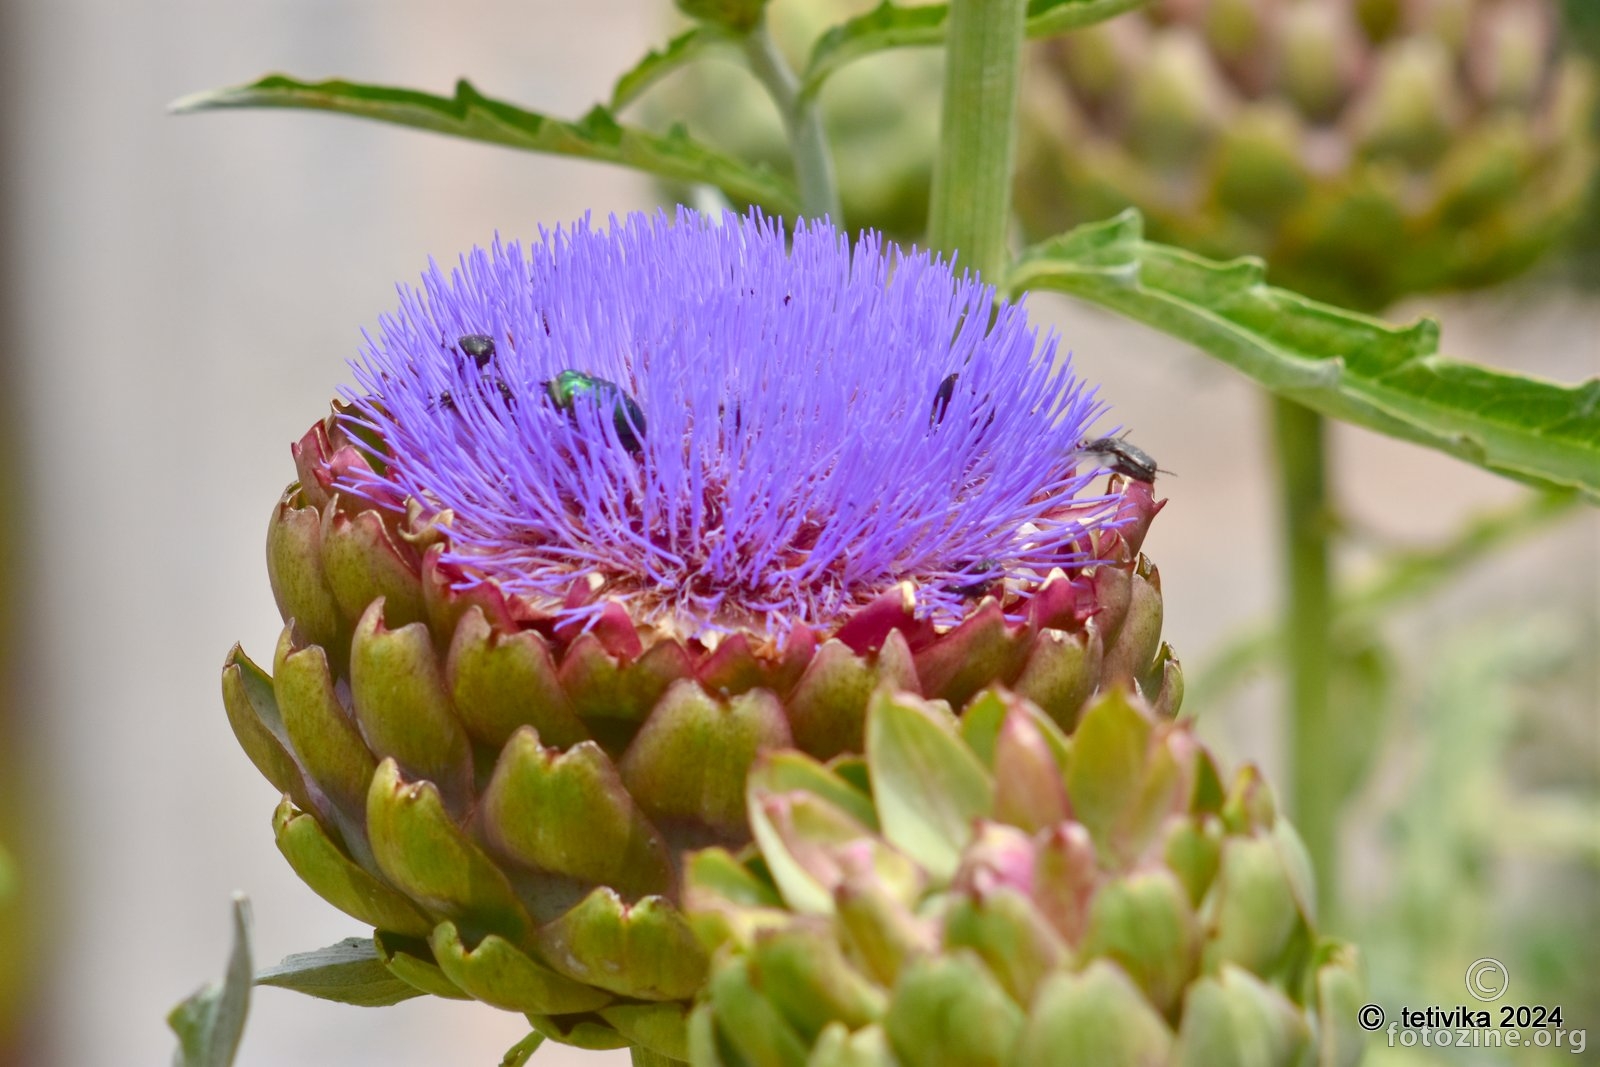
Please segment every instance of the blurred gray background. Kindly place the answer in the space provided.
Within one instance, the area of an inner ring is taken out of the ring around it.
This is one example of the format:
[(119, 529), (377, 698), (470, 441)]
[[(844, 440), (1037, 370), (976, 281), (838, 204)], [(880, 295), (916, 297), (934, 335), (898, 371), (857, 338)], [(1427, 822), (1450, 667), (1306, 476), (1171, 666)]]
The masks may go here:
[[(323, 412), (360, 337), (431, 255), (445, 259), (497, 232), (528, 238), (538, 225), (652, 206), (652, 187), (629, 173), (310, 114), (242, 113), (170, 119), (163, 107), (178, 95), (276, 70), (404, 83), (444, 92), (465, 72), (485, 91), (574, 117), (607, 94), (612, 75), (669, 32), (665, 2), (250, 0), (6, 0), (0, 11), (4, 266), (0, 335), (24, 507), (7, 500), (23, 539), (14, 604), (24, 737), (35, 747), (22, 781), (24, 819), (49, 852), (25, 873), (46, 908), (36, 926), (42, 996), (31, 1016), (32, 1065), (166, 1064), (173, 1044), (162, 1019), (173, 1004), (220, 970), (227, 950), (229, 892), (242, 888), (253, 897), (260, 962), (367, 932), (305, 890), (276, 852), (268, 825), (276, 797), (238, 749), (221, 710), (217, 672), (232, 642), (269, 656), (279, 628), (263, 565), (264, 523), (292, 469), (287, 445)], [(1137, 327), (1049, 299), (1035, 302), (1142, 444), (1178, 475), (1163, 482), (1171, 503), (1146, 548), (1161, 566), (1171, 641), (1193, 666), (1230, 631), (1269, 612), (1276, 581), (1260, 399), (1237, 376)], [(387, 1009), (351, 1009), (268, 989), (257, 994), (241, 1064), (490, 1065), (527, 1030), (516, 1015), (423, 999)], [(1339, 432), (1340, 489), (1357, 526), (1379, 539), (1427, 542), (1476, 509), (1517, 499), (1519, 487), (1438, 456), (1358, 432)], [(1600, 309), (1533, 284), (1496, 296), (1412, 308), (1441, 313), (1448, 352), (1570, 380), (1600, 371)], [(1592, 512), (1477, 573), (1469, 585), (1407, 617), (1419, 656), (1438, 629), (1468, 617), (1510, 627), (1545, 606), (1594, 603), (1598, 527)], [(1237, 709), (1202, 726), (1230, 758), (1276, 763), (1270, 689), (1259, 688)], [(537, 1063), (625, 1063), (625, 1055), (546, 1051)]]

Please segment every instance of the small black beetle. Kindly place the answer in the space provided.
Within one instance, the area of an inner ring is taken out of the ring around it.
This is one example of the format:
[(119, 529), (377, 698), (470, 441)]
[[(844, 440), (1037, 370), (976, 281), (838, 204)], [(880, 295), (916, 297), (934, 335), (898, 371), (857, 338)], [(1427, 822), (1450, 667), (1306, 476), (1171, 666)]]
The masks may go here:
[(458, 346), (461, 351), (471, 357), (480, 370), (487, 366), (496, 353), (495, 341), (489, 336), (481, 334), (471, 334), (463, 336), (458, 339)]
[(943, 379), (937, 388), (930, 414), (930, 426), (942, 423), (952, 399), (955, 386), (960, 374), (953, 372)]

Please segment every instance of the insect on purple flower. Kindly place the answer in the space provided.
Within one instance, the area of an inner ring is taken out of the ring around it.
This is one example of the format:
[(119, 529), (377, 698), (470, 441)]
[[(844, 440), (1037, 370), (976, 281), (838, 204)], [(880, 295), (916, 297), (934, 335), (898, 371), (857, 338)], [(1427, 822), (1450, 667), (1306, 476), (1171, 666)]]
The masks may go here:
[(528, 246), (500, 241), (464, 256), (449, 274), (435, 264), (381, 326), (356, 365), (350, 422), (387, 445), (381, 474), (352, 470), (346, 491), (397, 496), (449, 517), (446, 559), (468, 584), (483, 582), (556, 614), (593, 615), (597, 601), (567, 607), (573, 582), (603, 583), (603, 599), (625, 604), (635, 619), (687, 637), (739, 628), (781, 635), (797, 622), (823, 626), (907, 580), (917, 588), (917, 612), (941, 624), (960, 620), (975, 560), (987, 561), (986, 583), (1027, 596), (1054, 568), (1084, 563), (1087, 531), (1112, 519), (1117, 498), (1089, 492), (1101, 467), (1072, 462), (1074, 451), (1104, 407), (1017, 304), (993, 304), (992, 290), (923, 251), (902, 252), (865, 233), (853, 244), (825, 222), (800, 223), (791, 234), (759, 214), (712, 221), (682, 209), (675, 220), (635, 215), (599, 230), (586, 221)]

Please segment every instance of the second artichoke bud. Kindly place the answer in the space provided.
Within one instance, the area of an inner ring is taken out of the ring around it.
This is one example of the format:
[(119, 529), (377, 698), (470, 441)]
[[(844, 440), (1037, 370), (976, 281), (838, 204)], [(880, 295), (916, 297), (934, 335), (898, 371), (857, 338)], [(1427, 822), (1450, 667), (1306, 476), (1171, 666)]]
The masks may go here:
[(946, 707), (905, 694), (879, 693), (869, 711), (865, 759), (822, 764), (791, 754), (762, 758), (749, 781), (759, 863), (711, 850), (693, 860), (687, 893), (691, 917), (707, 942), (719, 946), (717, 964), (690, 1028), (694, 1067), (1043, 1067), (1253, 1064), (1263, 1067), (1337, 1067), (1361, 1056), (1359, 971), (1352, 948), (1317, 938), (1313, 884), (1303, 848), (1266, 787), (1249, 768), (1227, 781), (1191, 732), (1116, 689), (1091, 702), (1070, 735), (1029, 701), (993, 688), (955, 717)]
[(1026, 229), (1038, 238), (1135, 206), (1145, 214), (1150, 236), (1215, 257), (1263, 256), (1278, 283), (1323, 300), (1378, 310), (1407, 294), (1490, 284), (1520, 270), (1563, 234), (1584, 200), (1597, 155), (1592, 126), (1596, 74), (1586, 62), (1560, 52), (1559, 15), (1553, 0), (1155, 0), (1141, 16), (1114, 20), (1054, 40), (1035, 55), (1025, 102), (1017, 207)]

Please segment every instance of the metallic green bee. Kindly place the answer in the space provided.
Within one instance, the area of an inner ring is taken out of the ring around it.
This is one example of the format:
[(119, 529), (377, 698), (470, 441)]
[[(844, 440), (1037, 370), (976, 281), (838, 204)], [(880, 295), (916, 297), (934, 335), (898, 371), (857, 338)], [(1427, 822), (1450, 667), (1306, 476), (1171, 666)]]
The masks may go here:
[(619, 442), (631, 453), (642, 451), (642, 439), (646, 427), (645, 416), (636, 401), (612, 381), (568, 368), (543, 384), (551, 403), (559, 410), (571, 412), (578, 397), (585, 396), (601, 400), (607, 397), (614, 397), (613, 421)]

